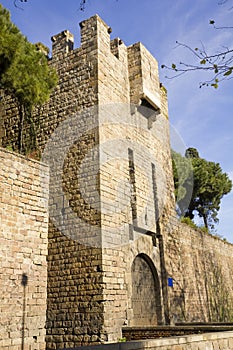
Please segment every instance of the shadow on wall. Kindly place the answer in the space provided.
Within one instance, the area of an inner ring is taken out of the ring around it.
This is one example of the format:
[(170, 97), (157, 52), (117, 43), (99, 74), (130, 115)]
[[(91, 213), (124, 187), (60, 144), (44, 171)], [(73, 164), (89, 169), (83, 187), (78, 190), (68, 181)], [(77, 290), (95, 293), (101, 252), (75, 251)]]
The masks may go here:
[(26, 287), (28, 283), (28, 277), (24, 272), (22, 275), (21, 284), (23, 287), (23, 304), (22, 321), (22, 335), (21, 350), (24, 350), (25, 331), (25, 326), (26, 308)]
[(214, 254), (209, 252), (206, 260), (203, 259), (204, 268), (205, 274), (206, 296), (208, 305), (208, 314), (209, 322), (233, 322), (233, 300), (232, 296), (227, 287), (223, 270), (221, 265), (214, 255)]
[[(231, 323), (233, 320), (233, 298), (226, 283), (226, 277), (222, 265), (213, 252), (208, 252), (203, 249), (206, 253), (201, 255), (198, 251), (193, 254), (193, 265), (194, 281), (196, 290), (191, 290), (188, 284), (188, 278), (185, 272), (187, 271), (184, 263), (186, 259), (178, 249), (177, 250), (182, 258), (176, 262), (178, 271), (180, 271), (181, 275), (178, 281), (174, 279), (177, 288), (173, 292), (173, 296), (171, 306), (171, 314), (173, 319), (173, 323), (186, 322), (198, 322)], [(189, 309), (190, 305), (190, 300), (198, 304), (197, 314), (190, 319), (189, 317), (190, 313)]]

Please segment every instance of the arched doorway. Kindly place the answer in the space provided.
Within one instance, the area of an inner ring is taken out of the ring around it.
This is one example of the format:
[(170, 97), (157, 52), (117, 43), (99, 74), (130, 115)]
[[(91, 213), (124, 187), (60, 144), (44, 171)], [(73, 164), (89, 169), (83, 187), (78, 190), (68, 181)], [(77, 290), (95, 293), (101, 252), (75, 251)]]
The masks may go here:
[(133, 319), (131, 322), (132, 326), (153, 326), (161, 323), (162, 319), (160, 285), (158, 275), (153, 263), (151, 259), (147, 255), (141, 254), (135, 258), (133, 262), (131, 271), (132, 275), (132, 299)]

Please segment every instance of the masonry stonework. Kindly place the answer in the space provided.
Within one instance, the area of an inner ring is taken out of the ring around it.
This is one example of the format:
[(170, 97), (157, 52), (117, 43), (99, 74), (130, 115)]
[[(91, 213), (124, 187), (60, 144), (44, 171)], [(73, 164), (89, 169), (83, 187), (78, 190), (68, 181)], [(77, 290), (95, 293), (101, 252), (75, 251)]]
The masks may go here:
[[(120, 38), (110, 39), (111, 29), (97, 15), (80, 23), (81, 33), (81, 47), (74, 50), (74, 37), (68, 30), (52, 36), (53, 50), (49, 64), (57, 69), (59, 82), (47, 104), (35, 111), (32, 117), (35, 133), (30, 135), (30, 125), (25, 124), (23, 139), (25, 152), (29, 150), (32, 136), (43, 161), (50, 166), (48, 253), (47, 260), (48, 264), (46, 338), (46, 349), (72, 348), (89, 344), (115, 342), (122, 337), (122, 328), (140, 325), (153, 326), (174, 322), (219, 321), (218, 317), (221, 309), (221, 320), (229, 321), (232, 316), (232, 283), (230, 277), (233, 271), (233, 246), (202, 232), (192, 230), (178, 221), (175, 212), (175, 203), (170, 144), (168, 112), (166, 90), (160, 85), (157, 61), (140, 42), (127, 47)], [(20, 126), (17, 105), (12, 97), (7, 95), (3, 97), (4, 104), (1, 127), (1, 144), (16, 150)], [(173, 278), (173, 287), (167, 287), (167, 277)]]
[(39, 350), (45, 349), (45, 333), (47, 289), (47, 264), (46, 259), (47, 255), (48, 235), (48, 167), (36, 161), (29, 160), (0, 148), (0, 197), (1, 201), (0, 214), (1, 221), (0, 234), (0, 265), (1, 269), (0, 278), (0, 348), (6, 350), (34, 349)]
[[(54, 212), (55, 224), (51, 222), (49, 237), (47, 348), (83, 345), (90, 343), (117, 341), (121, 336), (121, 329), (124, 324), (134, 324), (138, 304), (131, 305), (131, 297), (135, 292), (131, 275), (131, 268), (136, 256), (141, 254), (141, 258), (148, 269), (159, 305), (154, 307), (159, 316), (148, 317), (147, 324), (154, 318), (159, 323), (163, 323), (163, 298), (161, 294), (160, 259), (159, 247), (155, 245), (156, 219), (154, 212), (155, 200), (159, 209), (164, 207), (166, 199), (161, 199), (160, 193), (170, 196), (167, 189), (172, 186), (169, 173), (171, 168), (163, 172), (161, 166), (157, 167), (157, 159), (171, 166), (167, 115), (163, 115), (161, 99), (162, 92), (158, 79), (158, 64), (148, 51), (140, 44), (127, 48), (120, 39), (110, 40), (109, 27), (97, 16), (81, 23), (81, 48), (67, 53), (67, 31), (53, 37), (53, 57), (51, 64), (58, 65), (61, 85), (67, 80), (67, 92), (72, 95), (64, 106), (60, 101), (61, 97), (59, 88), (54, 93), (57, 97), (58, 104), (54, 106), (53, 113), (59, 115), (61, 109), (65, 109), (52, 145), (55, 149), (56, 156), (64, 164), (62, 184), (64, 193), (58, 196), (57, 179), (58, 168), (52, 164), (50, 192), (51, 205), (56, 207)], [(136, 200), (134, 204), (137, 217), (133, 221), (132, 214), (132, 187), (130, 181), (129, 149), (133, 152), (134, 163)], [(65, 217), (72, 217), (70, 222), (66, 221), (61, 233), (56, 229), (58, 212), (57, 211), (58, 201)], [(156, 180), (159, 195), (153, 194), (152, 163), (156, 163)], [(143, 100), (153, 107), (153, 114), (146, 116), (147, 108), (140, 104)], [(151, 82), (146, 73), (146, 60), (151, 62)], [(163, 178), (168, 178), (166, 190), (162, 186)], [(65, 156), (58, 154), (62, 144), (63, 152)], [(49, 147), (45, 146), (45, 157)], [(74, 212), (80, 220), (72, 216)], [(147, 180), (148, 166), (150, 176)], [(64, 64), (64, 71), (59, 68)], [(141, 234), (140, 229), (148, 235)]]
[(166, 254), (166, 267), (169, 275), (174, 278), (174, 287), (169, 289), (170, 311), (170, 317), (173, 322), (232, 322), (232, 301), (233, 282), (231, 277), (232, 271), (233, 248), (231, 244), (209, 234), (191, 229), (190, 227), (173, 220), (172, 227), (166, 237), (166, 242), (165, 246)]

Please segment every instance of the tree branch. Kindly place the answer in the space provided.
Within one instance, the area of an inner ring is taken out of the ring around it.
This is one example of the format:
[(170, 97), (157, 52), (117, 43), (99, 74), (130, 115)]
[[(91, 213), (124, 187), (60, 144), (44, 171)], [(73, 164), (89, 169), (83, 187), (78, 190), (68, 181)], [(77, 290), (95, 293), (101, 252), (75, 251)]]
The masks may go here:
[(186, 49), (192, 53), (197, 62), (192, 64), (190, 63), (180, 62), (178, 65), (173, 63), (171, 66), (164, 65), (160, 66), (174, 72), (174, 75), (170, 77), (167, 76), (166, 78), (172, 79), (182, 75), (188, 72), (195, 71), (209, 71), (213, 72), (213, 78), (207, 81), (200, 82), (199, 87), (212, 85), (212, 87), (217, 88), (219, 82), (227, 79), (232, 78), (230, 76), (233, 72), (233, 50), (223, 46), (224, 50), (215, 54), (208, 54), (203, 44), (202, 44), (202, 49), (197, 48), (193, 49), (186, 44), (181, 43), (177, 41), (177, 45)]
[(85, 8), (87, 0), (81, 0), (80, 3), (80, 10), (83, 11), (85, 10)]

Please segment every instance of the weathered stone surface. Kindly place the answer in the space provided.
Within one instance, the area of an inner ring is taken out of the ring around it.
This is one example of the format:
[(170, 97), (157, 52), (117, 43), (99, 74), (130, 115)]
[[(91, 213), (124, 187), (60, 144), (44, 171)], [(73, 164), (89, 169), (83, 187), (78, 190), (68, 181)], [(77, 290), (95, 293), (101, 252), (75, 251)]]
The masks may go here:
[(40, 163), (14, 154), (0, 148), (0, 199), (1, 203), (0, 212), (0, 285), (0, 349), (22, 349), (23, 342), (28, 349), (45, 349), (45, 331), (47, 287), (47, 262), (46, 262), (48, 239), (47, 235), (48, 229), (48, 168)]
[(174, 225), (170, 223), (169, 232), (166, 236), (166, 244), (165, 244), (167, 268), (168, 274), (174, 278), (174, 285), (169, 291), (171, 309), (170, 314), (175, 322), (203, 322), (216, 321), (214, 322), (230, 321), (232, 313), (232, 300), (233, 282), (231, 277), (232, 271), (232, 245), (208, 234), (190, 229), (187, 225), (177, 223)]
[[(50, 166), (50, 216), (48, 242), (47, 337), (47, 349), (67, 348), (116, 341), (122, 337), (122, 326), (131, 326), (138, 322), (157, 323), (205, 321), (214, 321), (218, 314), (214, 305), (216, 301), (220, 311), (226, 309), (220, 316), (228, 320), (226, 297), (232, 297), (233, 247), (229, 244), (180, 224), (176, 217), (170, 145), (168, 112), (166, 90), (160, 85), (157, 61), (140, 42), (128, 47), (118, 38), (110, 40), (110, 29), (98, 16), (94, 16), (80, 24), (81, 30), (81, 48), (73, 49), (73, 35), (66, 31), (53, 36), (53, 54), (49, 64), (57, 69), (59, 81), (48, 103), (34, 112), (32, 117), (35, 133), (31, 133), (31, 125), (26, 123), (23, 134), (25, 152), (29, 150), (32, 140), (37, 146), (37, 151)], [(11, 162), (6, 159), (7, 182), (3, 177), (6, 195), (2, 197), (3, 206), (18, 206), (18, 210), (29, 218), (34, 218), (35, 231), (47, 223), (35, 197), (39, 183), (33, 169), (23, 178), (14, 170), (10, 171)], [(1, 145), (17, 149), (20, 120), (16, 103), (11, 96), (4, 96), (0, 133)], [(31, 260), (31, 242), (23, 244), (30, 221), (16, 227), (11, 217), (4, 217), (12, 234), (18, 234), (18, 241), (11, 241), (11, 236), (7, 237), (11, 243), (12, 254), (20, 249)], [(33, 261), (36, 271), (45, 266), (47, 233), (44, 228), (38, 238), (32, 240), (41, 254), (35, 254)], [(36, 285), (38, 296), (37, 302), (30, 301), (32, 318), (37, 316), (38, 310), (44, 311), (44, 283)], [(11, 260), (6, 272), (12, 285), (17, 284), (21, 269)], [(152, 303), (157, 317), (145, 313), (150, 294), (157, 300)], [(144, 268), (137, 269), (137, 284), (135, 280), (134, 268), (139, 260)], [(11, 191), (13, 183), (22, 189), (22, 195)], [(173, 277), (173, 287), (167, 287), (167, 277)], [(149, 283), (144, 283), (145, 275), (149, 276)], [(4, 343), (4, 346), (19, 346), (11, 344)], [(6, 324), (8, 320), (7, 316), (2, 320)], [(10, 328), (9, 332), (20, 331)], [(151, 292), (154, 284), (155, 292)]]

